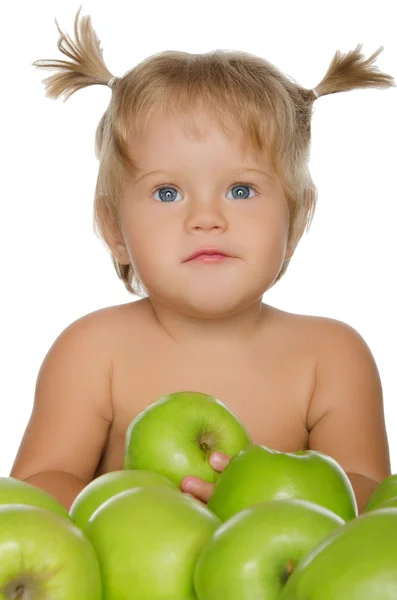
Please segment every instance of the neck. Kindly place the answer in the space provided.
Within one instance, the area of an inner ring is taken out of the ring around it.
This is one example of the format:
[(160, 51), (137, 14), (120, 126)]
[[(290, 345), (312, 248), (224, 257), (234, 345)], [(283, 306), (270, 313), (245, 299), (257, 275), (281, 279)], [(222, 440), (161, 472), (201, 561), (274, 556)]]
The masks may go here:
[(153, 297), (149, 297), (148, 302), (159, 326), (166, 336), (176, 344), (195, 347), (211, 345), (212, 351), (219, 343), (219, 348), (224, 351), (227, 343), (227, 349), (232, 349), (233, 345), (238, 349), (242, 344), (256, 341), (260, 333), (262, 323), (266, 319), (267, 305), (262, 303), (261, 297), (249, 306), (232, 314), (208, 317), (189, 314), (188, 310), (182, 312), (165, 305)]

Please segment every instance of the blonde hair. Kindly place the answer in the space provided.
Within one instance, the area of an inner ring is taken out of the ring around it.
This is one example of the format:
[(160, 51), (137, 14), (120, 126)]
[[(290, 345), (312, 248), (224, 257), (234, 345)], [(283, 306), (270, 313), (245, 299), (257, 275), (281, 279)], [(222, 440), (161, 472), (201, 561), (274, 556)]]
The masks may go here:
[[(175, 115), (190, 127), (194, 125), (193, 113), (196, 107), (202, 104), (214, 118), (226, 136), (231, 133), (227, 123), (240, 127), (247, 142), (256, 151), (267, 150), (273, 167), (279, 178), (288, 203), (290, 215), (289, 241), (295, 249), (305, 230), (310, 228), (317, 201), (317, 191), (308, 169), (313, 101), (318, 97), (359, 88), (388, 88), (395, 85), (393, 78), (371, 65), (383, 49), (382, 46), (366, 60), (360, 52), (362, 44), (343, 55), (337, 50), (325, 75), (314, 90), (305, 89), (266, 60), (246, 52), (215, 50), (201, 55), (172, 50), (162, 52), (148, 57), (121, 77), (114, 77), (105, 65), (99, 40), (92, 26), (90, 16), (79, 18), (81, 6), (76, 14), (74, 26), (75, 41), (61, 31), (55, 19), (59, 34), (58, 49), (71, 60), (40, 60), (33, 63), (36, 67), (56, 70), (55, 74), (45, 79), (46, 96), (54, 99), (64, 94), (64, 101), (77, 91), (87, 86), (99, 84), (112, 86), (111, 100), (97, 127), (95, 149), (99, 164), (94, 203), (94, 231), (106, 244), (110, 250), (109, 237), (113, 231), (121, 233), (118, 202), (124, 175), (128, 171), (134, 175), (136, 166), (127, 149), (128, 137), (136, 133), (144, 113), (147, 118), (151, 110), (161, 106), (165, 113)], [(111, 250), (112, 261), (118, 275), (129, 292), (141, 297), (146, 291), (131, 264), (120, 264)], [(284, 264), (274, 284), (280, 279), (288, 268), (289, 258)]]

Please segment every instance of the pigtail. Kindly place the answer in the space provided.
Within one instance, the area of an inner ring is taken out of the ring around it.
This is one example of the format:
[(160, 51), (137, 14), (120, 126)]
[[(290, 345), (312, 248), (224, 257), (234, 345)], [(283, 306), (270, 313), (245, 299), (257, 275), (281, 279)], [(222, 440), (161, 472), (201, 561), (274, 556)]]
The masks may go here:
[(75, 92), (87, 86), (99, 84), (112, 86), (117, 78), (108, 70), (104, 62), (100, 42), (92, 25), (90, 16), (82, 17), (79, 23), (79, 17), (82, 6), (80, 6), (76, 15), (74, 24), (75, 42), (71, 39), (69, 35), (62, 32), (56, 19), (54, 19), (60, 35), (57, 45), (59, 50), (72, 61), (58, 60), (39, 60), (32, 63), (35, 67), (54, 70), (58, 72), (42, 81), (46, 87), (46, 97), (57, 98), (64, 93), (64, 102)]
[(393, 78), (389, 75), (382, 72), (375, 66), (371, 66), (378, 56), (384, 50), (383, 45), (368, 58), (364, 61), (364, 56), (360, 52), (363, 44), (358, 44), (357, 48), (342, 55), (338, 49), (335, 54), (325, 76), (315, 89), (320, 96), (361, 88), (366, 88), (370, 87), (379, 88), (388, 88), (396, 85)]

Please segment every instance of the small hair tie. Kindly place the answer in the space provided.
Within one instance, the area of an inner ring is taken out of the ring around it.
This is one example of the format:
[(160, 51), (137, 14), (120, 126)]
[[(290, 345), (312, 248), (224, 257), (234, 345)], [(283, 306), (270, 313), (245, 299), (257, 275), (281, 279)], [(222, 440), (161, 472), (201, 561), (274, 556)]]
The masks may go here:
[(112, 87), (114, 83), (117, 78), (118, 77), (114, 76), (108, 81), (107, 86), (111, 88), (112, 88)]
[(319, 94), (316, 89), (315, 87), (313, 90), (312, 88), (312, 91), (316, 97), (317, 98), (319, 98)]

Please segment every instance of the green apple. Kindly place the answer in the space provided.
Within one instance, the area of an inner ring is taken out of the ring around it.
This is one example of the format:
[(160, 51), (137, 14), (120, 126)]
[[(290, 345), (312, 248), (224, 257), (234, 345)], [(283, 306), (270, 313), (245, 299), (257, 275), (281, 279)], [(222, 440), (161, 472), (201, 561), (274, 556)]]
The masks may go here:
[(345, 472), (334, 459), (317, 451), (301, 450), (291, 453), (284, 453), (259, 445), (251, 445), (233, 457), (216, 482), (208, 506), (223, 522), (241, 510), (262, 501), (292, 498), (307, 500), (329, 509), (346, 521), (356, 517), (358, 513), (356, 500), (353, 488)]
[(397, 496), (390, 498), (374, 506), (367, 510), (364, 510), (364, 513), (369, 512), (375, 511), (376, 510), (380, 510), (384, 508), (397, 508)]
[(391, 508), (363, 514), (333, 532), (322, 542), (305, 556), (290, 577), (280, 595), (278, 600), (396, 600), (397, 593), (397, 509)]
[(6, 600), (102, 600), (102, 587), (99, 561), (92, 545), (81, 530), (69, 519), (62, 517), (47, 509), (22, 504), (0, 505), (0, 598)]
[(393, 474), (386, 478), (377, 486), (372, 495), (364, 510), (365, 514), (366, 513), (378, 508), (386, 502), (396, 497), (397, 497), (397, 474)]
[(124, 469), (147, 469), (163, 474), (179, 486), (186, 475), (193, 475), (212, 483), (216, 481), (219, 475), (208, 463), (211, 452), (219, 451), (232, 456), (251, 443), (249, 435), (242, 423), (221, 401), (207, 394), (187, 391), (163, 396), (153, 402), (130, 423), (125, 437)]
[(181, 493), (174, 483), (164, 476), (154, 472), (145, 470), (118, 470), (101, 475), (89, 483), (78, 495), (75, 499), (70, 509), (69, 513), (75, 524), (84, 530), (89, 519), (98, 507), (111, 497), (122, 491), (138, 487), (155, 486), (163, 486), (170, 487), (177, 490)]
[(53, 512), (70, 520), (67, 509), (53, 496), (45, 491), (29, 483), (12, 477), (0, 477), (0, 505), (17, 504), (24, 504), (44, 508)]
[(278, 600), (281, 591), (287, 579), (306, 554), (326, 538), (331, 532), (345, 524), (344, 520), (324, 507), (302, 500), (289, 500), (285, 499), (259, 503), (236, 514), (218, 528), (204, 547), (197, 561), (194, 576), (194, 585), (198, 600), (255, 600)]
[(99, 557), (103, 579), (103, 591), (105, 600), (120, 600), (124, 598), (130, 600), (197, 600), (193, 588), (193, 577), (195, 564), (198, 556), (207, 541), (220, 524), (219, 519), (203, 504), (194, 498), (186, 495), (178, 490), (165, 487), (142, 487), (121, 492), (109, 499), (96, 510), (86, 525), (85, 532), (94, 546)]

